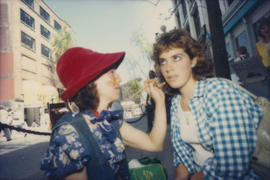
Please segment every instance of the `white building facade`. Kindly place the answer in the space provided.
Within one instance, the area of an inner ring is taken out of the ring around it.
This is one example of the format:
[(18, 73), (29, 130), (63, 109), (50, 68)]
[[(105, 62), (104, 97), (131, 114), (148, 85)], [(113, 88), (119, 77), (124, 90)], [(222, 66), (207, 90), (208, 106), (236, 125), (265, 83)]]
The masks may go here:
[(23, 118), (27, 108), (33, 108), (37, 111), (41, 108), (45, 108), (47, 103), (59, 102), (59, 97), (58, 92), (62, 87), (56, 75), (55, 70), (56, 60), (54, 56), (53, 49), (54, 38), (64, 29), (72, 34), (71, 27), (62, 19), (42, 0), (0, 0), (0, 86), (0, 103), (12, 109)]

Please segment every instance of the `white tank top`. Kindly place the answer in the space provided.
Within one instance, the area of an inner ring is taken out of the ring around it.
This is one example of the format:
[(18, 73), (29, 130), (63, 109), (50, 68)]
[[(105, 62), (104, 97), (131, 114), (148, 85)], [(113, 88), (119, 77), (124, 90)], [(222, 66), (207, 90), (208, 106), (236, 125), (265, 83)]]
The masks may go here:
[(196, 128), (195, 120), (193, 115), (191, 111), (182, 111), (181, 107), (180, 106), (179, 117), (179, 124), (181, 132), (181, 137), (183, 141), (191, 145), (194, 149), (194, 160), (197, 165), (201, 167), (207, 159), (213, 156), (213, 154), (212, 152), (205, 149), (200, 142)]

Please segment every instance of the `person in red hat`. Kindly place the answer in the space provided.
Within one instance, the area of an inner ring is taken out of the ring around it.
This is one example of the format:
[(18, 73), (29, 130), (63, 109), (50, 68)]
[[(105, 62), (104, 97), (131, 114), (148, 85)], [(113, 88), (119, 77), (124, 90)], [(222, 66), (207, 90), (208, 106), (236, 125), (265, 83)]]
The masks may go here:
[(45, 154), (41, 160), (41, 169), (44, 170), (46, 175), (54, 179), (85, 179), (98, 180), (129, 179), (129, 174), (124, 144), (143, 150), (150, 151), (162, 151), (166, 130), (166, 121), (165, 98), (164, 94), (161, 89), (162, 85), (155, 80), (147, 80), (145, 83), (145, 89), (155, 102), (155, 121), (151, 133), (147, 134), (131, 126), (123, 120), (122, 111), (110, 111), (108, 110), (112, 102), (118, 100), (120, 93), (120, 77), (115, 71), (122, 61), (125, 55), (125, 52), (111, 53), (101, 53), (80, 47), (76, 47), (67, 50), (59, 59), (57, 65), (57, 74), (65, 89), (62, 95), (62, 99), (67, 103), (72, 112), (66, 113), (56, 124), (53, 129), (49, 146)]

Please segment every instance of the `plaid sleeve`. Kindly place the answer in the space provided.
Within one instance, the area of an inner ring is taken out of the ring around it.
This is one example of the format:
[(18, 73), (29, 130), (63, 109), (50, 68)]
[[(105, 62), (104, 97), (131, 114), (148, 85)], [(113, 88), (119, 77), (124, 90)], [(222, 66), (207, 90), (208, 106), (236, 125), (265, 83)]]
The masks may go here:
[(183, 163), (175, 150), (174, 148), (173, 151), (173, 162), (175, 167), (180, 166), (182, 163), (183, 165)]
[(247, 175), (253, 151), (254, 151), (257, 138), (256, 132), (256, 128), (262, 115), (262, 112), (259, 106), (247, 95), (238, 89), (223, 81), (224, 84), (218, 88), (218, 86), (209, 88), (207, 105), (209, 111), (211, 115), (210, 120), (212, 124), (211, 126), (211, 130), (213, 134), (213, 142), (214, 156), (208, 159), (202, 168), (204, 176), (211, 179), (211, 177), (215, 178), (230, 179), (240, 179)]

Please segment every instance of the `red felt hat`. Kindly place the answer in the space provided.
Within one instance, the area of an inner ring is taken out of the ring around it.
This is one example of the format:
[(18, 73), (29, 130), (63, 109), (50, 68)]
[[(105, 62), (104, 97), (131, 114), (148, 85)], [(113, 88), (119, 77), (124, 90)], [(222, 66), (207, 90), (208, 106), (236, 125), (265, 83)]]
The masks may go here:
[(62, 99), (65, 101), (72, 98), (80, 89), (94, 79), (108, 68), (112, 66), (116, 68), (120, 65), (125, 55), (125, 52), (109, 53), (101, 53), (93, 51), (92, 50), (79, 47), (75, 47), (67, 50), (58, 60), (56, 70), (59, 78), (65, 88), (66, 88), (62, 95)]

